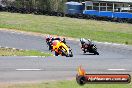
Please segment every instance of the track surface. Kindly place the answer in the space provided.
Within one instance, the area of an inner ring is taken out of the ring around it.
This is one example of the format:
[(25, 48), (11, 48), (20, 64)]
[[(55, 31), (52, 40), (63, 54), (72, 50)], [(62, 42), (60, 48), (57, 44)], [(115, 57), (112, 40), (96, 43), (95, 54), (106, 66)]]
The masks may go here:
[[(45, 57), (47, 58), (41, 57), (17, 57), (19, 56), (11, 57), (0, 57), (0, 82), (14, 82), (29, 81), (33, 81), (52, 80), (65, 79), (74, 78), (77, 72), (77, 67), (81, 65), (86, 69), (88, 73), (131, 73), (132, 71), (132, 46), (113, 45), (98, 43), (96, 43), (100, 55), (83, 54), (80, 48), (80, 45), (78, 41), (73, 41), (67, 40), (67, 44), (71, 47), (74, 55), (75, 56), (71, 58), (61, 57), (63, 56), (53, 57)], [(0, 46), (7, 47), (22, 49), (39, 50), (44, 52), (48, 52), (50, 53), (43, 37), (38, 36), (34, 36), (20, 33), (4, 31), (0, 30)]]

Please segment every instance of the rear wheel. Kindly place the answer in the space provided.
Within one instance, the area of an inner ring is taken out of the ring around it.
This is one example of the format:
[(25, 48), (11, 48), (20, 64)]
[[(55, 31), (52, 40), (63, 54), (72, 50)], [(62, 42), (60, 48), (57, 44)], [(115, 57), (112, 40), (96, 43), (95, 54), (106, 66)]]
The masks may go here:
[(60, 54), (56, 52), (55, 51), (55, 56), (58, 56)]
[(84, 49), (83, 53), (85, 54), (86, 52)]

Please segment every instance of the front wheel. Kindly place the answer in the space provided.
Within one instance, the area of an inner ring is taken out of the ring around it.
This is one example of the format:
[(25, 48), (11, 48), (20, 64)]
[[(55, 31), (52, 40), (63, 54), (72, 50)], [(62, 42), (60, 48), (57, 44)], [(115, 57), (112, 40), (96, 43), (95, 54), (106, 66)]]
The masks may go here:
[(94, 55), (99, 55), (99, 54), (95, 49), (94, 51)]
[(73, 53), (71, 52), (70, 51), (69, 57), (73, 57)]
[(68, 57), (68, 56), (64, 50), (61, 50), (62, 54), (62, 56), (64, 56)]
[(94, 45), (93, 50), (94, 55), (99, 55), (98, 51), (97, 53), (97, 49)]

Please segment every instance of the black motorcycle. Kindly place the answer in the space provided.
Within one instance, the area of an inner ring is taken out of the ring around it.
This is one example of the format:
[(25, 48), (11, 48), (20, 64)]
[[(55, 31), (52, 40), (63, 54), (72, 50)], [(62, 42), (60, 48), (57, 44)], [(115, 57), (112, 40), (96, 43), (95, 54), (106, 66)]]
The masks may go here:
[(99, 53), (98, 53), (96, 45), (91, 42), (89, 43), (84, 43), (82, 44), (81, 42), (82, 46), (81, 48), (84, 53), (89, 52), (90, 53), (94, 53), (94, 55), (99, 55)]

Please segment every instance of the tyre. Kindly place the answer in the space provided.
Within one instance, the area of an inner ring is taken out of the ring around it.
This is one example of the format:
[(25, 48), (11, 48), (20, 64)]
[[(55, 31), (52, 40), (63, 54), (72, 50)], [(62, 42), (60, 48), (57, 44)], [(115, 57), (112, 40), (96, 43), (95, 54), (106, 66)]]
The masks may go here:
[(79, 85), (84, 85), (86, 82), (86, 80), (84, 76), (76, 76), (76, 80)]
[(99, 55), (99, 54), (95, 49), (94, 54), (95, 55)]
[(94, 47), (93, 45), (92, 50), (94, 54), (95, 55), (99, 55), (99, 52), (98, 54), (97, 49), (95, 45)]
[(58, 18), (59, 17), (63, 17), (63, 14), (61, 13), (57, 13)]
[(52, 48), (51, 44), (47, 44), (49, 45), (49, 50), (52, 50)]
[(73, 57), (73, 54), (71, 54), (70, 57)]
[(69, 57), (73, 57), (73, 54), (70, 50), (70, 53)]
[(123, 23), (123, 19), (120, 19), (119, 17), (118, 21), (119, 23)]
[(83, 53), (85, 54), (86, 52), (84, 49)]
[(68, 56), (63, 49), (62, 51), (61, 49), (62, 55), (63, 56), (69, 57)]
[(59, 55), (56, 51), (55, 54), (55, 56), (58, 56)]

